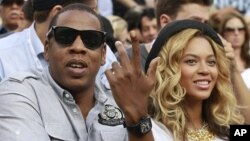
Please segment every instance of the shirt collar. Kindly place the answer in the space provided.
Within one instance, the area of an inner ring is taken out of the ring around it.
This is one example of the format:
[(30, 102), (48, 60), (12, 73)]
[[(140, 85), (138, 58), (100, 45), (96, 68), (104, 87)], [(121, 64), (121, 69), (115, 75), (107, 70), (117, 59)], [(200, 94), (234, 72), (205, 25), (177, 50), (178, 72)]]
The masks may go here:
[[(61, 99), (62, 98), (63, 98), (65, 93), (69, 93), (68, 94), (70, 93), (66, 90), (60, 87), (54, 80), (51, 75), (49, 71), (49, 67), (46, 67), (45, 69), (45, 73), (48, 80), (53, 89), (54, 89)], [(103, 104), (108, 100), (108, 98), (105, 93), (101, 88), (98, 83), (96, 83), (95, 88), (95, 99), (99, 102)]]
[(44, 46), (37, 34), (35, 30), (35, 23), (34, 21), (30, 27), (30, 39), (32, 44), (32, 48), (33, 47), (35, 52), (38, 57), (39, 55), (44, 53)]

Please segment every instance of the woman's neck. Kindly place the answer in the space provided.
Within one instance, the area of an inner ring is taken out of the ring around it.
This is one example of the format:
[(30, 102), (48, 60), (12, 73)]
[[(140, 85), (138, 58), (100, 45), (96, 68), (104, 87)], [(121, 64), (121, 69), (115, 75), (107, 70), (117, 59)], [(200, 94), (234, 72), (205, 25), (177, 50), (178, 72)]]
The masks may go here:
[(185, 104), (187, 113), (188, 114), (187, 127), (187, 128), (194, 129), (198, 129), (202, 128), (202, 127), (204, 123), (203, 119), (202, 118), (202, 102), (192, 103), (194, 102), (189, 102)]

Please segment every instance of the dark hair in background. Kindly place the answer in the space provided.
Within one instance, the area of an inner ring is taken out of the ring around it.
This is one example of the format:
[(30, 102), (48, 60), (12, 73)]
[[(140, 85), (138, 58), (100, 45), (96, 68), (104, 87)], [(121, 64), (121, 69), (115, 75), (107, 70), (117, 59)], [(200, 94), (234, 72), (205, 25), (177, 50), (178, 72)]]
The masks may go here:
[[(122, 4), (116, 0), (112, 0), (113, 6), (113, 15), (117, 15), (121, 17), (124, 17), (127, 12), (127, 11), (131, 10), (130, 9), (126, 7)], [(134, 0), (137, 4), (141, 5), (145, 5), (145, 0)]]
[(114, 31), (113, 30), (112, 26), (109, 20), (103, 16), (99, 15), (102, 21), (104, 30), (106, 33), (106, 42), (112, 51), (113, 52), (115, 53), (117, 50), (115, 46), (115, 42), (117, 41), (113, 36)]
[(0, 0), (0, 4), (6, 6), (10, 5), (15, 3), (19, 5), (23, 5), (24, 1), (25, 0), (2, 0), (1, 2)]
[(160, 17), (162, 14), (166, 14), (172, 18), (173, 19), (175, 19), (177, 15), (177, 14), (181, 9), (182, 6), (186, 4), (193, 3), (202, 5), (207, 6), (211, 6), (213, 4), (213, 0), (157, 0), (156, 9), (156, 15), (158, 27), (160, 26)]
[(23, 5), (22, 10), (24, 14), (25, 19), (26, 19), (32, 22), (34, 20), (33, 17), (33, 11), (34, 13), (32, 5), (32, 0), (28, 0), (26, 1), (25, 1)]
[(139, 29), (139, 25), (141, 17), (143, 11), (142, 10), (144, 9), (139, 9), (133, 8), (135, 9), (130, 9), (129, 12), (128, 10), (124, 16), (124, 20), (127, 21), (128, 25), (128, 31), (130, 31), (134, 29), (138, 29), (137, 28)]
[(245, 67), (248, 68), (250, 67), (250, 53), (249, 36), (250, 36), (248, 30), (248, 26), (244, 18), (240, 13), (239, 13), (234, 12), (230, 13), (224, 16), (223, 20), (222, 20), (220, 25), (219, 28), (219, 32), (223, 37), (224, 31), (225, 33), (226, 24), (230, 19), (235, 18), (239, 19), (243, 24), (245, 29), (245, 40), (241, 48), (241, 55), (240, 53), (241, 58), (245, 61), (246, 65)]
[[(53, 5), (51, 8), (44, 10), (40, 10), (42, 11), (34, 9), (34, 15), (33, 14), (34, 19), (37, 23), (41, 23), (47, 20), (48, 17), (50, 12), (53, 7)], [(82, 3), (83, 0), (63, 0), (60, 2), (62, 3), (57, 5), (62, 5), (64, 7), (70, 4), (77, 3)], [(46, 2), (48, 1), (43, 1)], [(34, 6), (32, 7), (34, 8)]]
[(147, 17), (151, 20), (154, 20), (152, 19), (156, 18), (155, 13), (155, 9), (150, 7), (145, 7), (142, 12), (140, 18), (139, 26), (138, 26), (141, 32), (142, 28), (142, 19), (143, 17)]

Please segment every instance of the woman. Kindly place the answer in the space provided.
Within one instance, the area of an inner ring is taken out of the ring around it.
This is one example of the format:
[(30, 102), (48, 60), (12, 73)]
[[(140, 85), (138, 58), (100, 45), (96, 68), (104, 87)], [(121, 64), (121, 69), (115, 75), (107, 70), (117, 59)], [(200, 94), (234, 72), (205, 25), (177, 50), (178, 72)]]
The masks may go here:
[(230, 61), (225, 54), (222, 42), (214, 30), (205, 24), (192, 20), (184, 20), (171, 23), (161, 30), (150, 52), (146, 62), (146, 71), (151, 60), (157, 56), (161, 57), (156, 71), (156, 84), (151, 96), (151, 106), (150, 108), (152, 116), (158, 121), (164, 124), (167, 128), (166, 130), (171, 132), (174, 140), (177, 141), (182, 141), (186, 140), (191, 141), (200, 141), (204, 140), (209, 141), (213, 141), (228, 140), (229, 136), (229, 124), (243, 124), (244, 120), (243, 116), (240, 113), (236, 100), (234, 96), (230, 79), (230, 73), (229, 69)]
[(235, 58), (237, 66), (237, 69), (241, 72), (250, 67), (250, 57), (249, 36), (248, 27), (245, 20), (244, 19), (241, 14), (235, 13), (230, 13), (226, 15), (225, 15), (222, 21), (219, 29), (219, 33), (229, 42), (231, 43), (234, 50)]

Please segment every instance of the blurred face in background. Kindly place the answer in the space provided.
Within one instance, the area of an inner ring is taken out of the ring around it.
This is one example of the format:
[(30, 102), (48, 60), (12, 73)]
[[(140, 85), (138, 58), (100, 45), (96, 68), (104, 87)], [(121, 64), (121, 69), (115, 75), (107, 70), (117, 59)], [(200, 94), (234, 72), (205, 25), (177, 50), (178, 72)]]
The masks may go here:
[(153, 41), (156, 37), (158, 32), (157, 26), (157, 22), (156, 18), (150, 19), (149, 17), (145, 16), (143, 17), (142, 18), (141, 23), (142, 27), (141, 28), (141, 32), (143, 39), (144, 43), (148, 43)]
[(223, 31), (223, 37), (228, 41), (231, 43), (233, 48), (241, 48), (244, 43), (245, 39), (245, 32), (247, 32), (247, 27), (245, 27), (241, 20), (236, 17), (230, 19), (226, 22), (225, 27)]
[(83, 3), (87, 5), (97, 12), (97, 0), (83, 0)]
[(3, 26), (9, 30), (15, 30), (18, 26), (18, 22), (21, 18), (22, 20), (22, 6), (24, 2), (23, 0), (3, 0), (3, 1), (0, 6), (0, 15), (2, 18)]
[(207, 6), (202, 5), (193, 3), (188, 4), (184, 5), (183, 5), (175, 20), (191, 19), (199, 21), (204, 23), (208, 22), (209, 18), (209, 7)]

